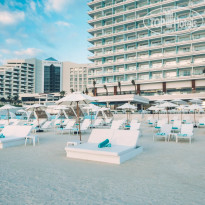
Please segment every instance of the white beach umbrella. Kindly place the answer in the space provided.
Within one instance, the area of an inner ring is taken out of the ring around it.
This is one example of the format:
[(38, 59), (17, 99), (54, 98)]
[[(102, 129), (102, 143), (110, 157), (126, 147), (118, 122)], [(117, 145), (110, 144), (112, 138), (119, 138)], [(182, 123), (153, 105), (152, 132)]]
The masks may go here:
[(93, 112), (95, 112), (101, 109), (100, 108), (100, 107), (93, 104), (89, 104), (85, 106), (81, 109), (88, 110), (89, 113), (91, 110), (91, 126), (92, 124), (92, 120)]
[(169, 108), (173, 108), (177, 107), (177, 105), (173, 103), (169, 102), (166, 102), (162, 104), (158, 107), (165, 108), (167, 111), (168, 123), (169, 125), (169, 114), (168, 110)]
[(172, 100), (171, 102), (176, 103), (177, 105), (181, 105), (184, 104), (182, 105), (187, 104), (186, 102), (180, 99), (174, 99), (176, 100)]
[[(55, 110), (59, 110), (62, 115), (63, 111), (64, 110), (69, 109), (64, 105), (58, 105), (54, 107)], [(62, 116), (61, 119), (61, 123), (60, 128), (62, 128)]]
[(201, 99), (195, 98), (191, 100), (188, 101), (190, 102), (194, 104), (194, 103), (197, 104), (201, 104), (203, 101)]
[(128, 114), (129, 116), (128, 112), (129, 114), (130, 110), (134, 110), (138, 108), (137, 107), (133, 105), (130, 104), (130, 103), (126, 103), (121, 106), (117, 107), (117, 109), (121, 109), (126, 110), (127, 114), (127, 122), (128, 124), (129, 120), (128, 118), (129, 118)]
[[(152, 106), (149, 108), (147, 109), (153, 111), (158, 112), (158, 121), (159, 119), (159, 112), (162, 108), (160, 110), (159, 105), (155, 105), (157, 106)], [(154, 117), (154, 112), (153, 114), (153, 119)]]
[(9, 104), (7, 104), (3, 106), (0, 108), (0, 110), (4, 111), (2, 110), (6, 110), (7, 111), (8, 121), (8, 125), (9, 123), (9, 114), (10, 116), (9, 112), (10, 114), (9, 110), (13, 109), (17, 108), (16, 107)]
[(158, 100), (154, 102), (158, 103), (156, 104), (161, 104), (167, 102), (163, 100)]
[(195, 128), (196, 126), (196, 118), (195, 114), (196, 110), (199, 110), (203, 108), (197, 104), (193, 104), (191, 105), (186, 109), (193, 110), (194, 110), (194, 116)]
[[(29, 111), (34, 112), (39, 110), (43, 110), (46, 109), (46, 106), (39, 104), (34, 104), (26, 108), (26, 111)], [(37, 117), (38, 122), (38, 126), (40, 129), (39, 119), (38, 115), (36, 115)]]
[(80, 123), (79, 112), (79, 103), (83, 103), (88, 104), (86, 103), (97, 101), (97, 99), (88, 95), (78, 92), (75, 92), (71, 94), (64, 97), (55, 103), (57, 103), (59, 105), (72, 105), (76, 103), (77, 105), (77, 119), (79, 126), (80, 142), (81, 140)]

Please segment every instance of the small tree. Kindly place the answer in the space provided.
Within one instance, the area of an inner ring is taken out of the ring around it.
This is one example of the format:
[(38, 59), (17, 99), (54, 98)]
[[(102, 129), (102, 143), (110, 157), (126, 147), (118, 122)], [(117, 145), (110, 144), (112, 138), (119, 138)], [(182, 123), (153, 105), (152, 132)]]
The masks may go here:
[(14, 104), (17, 104), (19, 102), (19, 98), (18, 94), (14, 96), (13, 99)]
[(121, 82), (119, 80), (118, 85), (118, 86), (120, 90), (120, 96), (121, 94)]
[(137, 93), (136, 89), (137, 91), (136, 86), (136, 85), (134, 80), (131, 81), (132, 85), (134, 85), (135, 87), (135, 94), (137, 94)]
[(108, 97), (108, 90), (106, 85), (104, 85), (104, 89), (106, 90), (106, 94)]
[(60, 90), (60, 96), (61, 98), (65, 96), (66, 92), (62, 90), (61, 92)]
[(73, 93), (74, 91), (73, 87), (71, 90), (70, 88), (70, 92)]
[(85, 92), (88, 96), (88, 92), (89, 94), (88, 88), (86, 88)]

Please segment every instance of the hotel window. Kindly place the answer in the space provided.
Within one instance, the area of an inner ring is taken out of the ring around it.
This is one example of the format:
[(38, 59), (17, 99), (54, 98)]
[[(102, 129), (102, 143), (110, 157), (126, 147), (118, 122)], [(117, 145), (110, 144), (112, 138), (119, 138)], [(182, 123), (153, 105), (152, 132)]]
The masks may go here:
[(162, 67), (162, 62), (160, 61), (154, 61), (156, 62), (152, 62), (152, 67), (153, 69), (157, 69)]
[(185, 70), (180, 70), (179, 72), (179, 76), (190, 76), (191, 74), (191, 69), (187, 69)]
[(120, 42), (124, 41), (123, 37), (117, 37), (119, 38), (115, 38), (115, 42)]
[(120, 52), (124, 51), (124, 47), (116, 47), (115, 53), (116, 52)]
[(105, 21), (105, 25), (111, 25), (112, 24), (112, 20), (107, 20), (109, 21)]
[(126, 16), (126, 20), (131, 20), (135, 19), (135, 14), (131, 14), (133, 15), (128, 15)]
[(200, 51), (205, 50), (205, 45), (196, 45), (198, 46), (194, 46), (194, 50), (196, 51)]
[(201, 68), (194, 68), (194, 75), (205, 75), (205, 68), (203, 67)]
[(141, 38), (149, 36), (148, 35), (147, 31), (146, 33), (138, 33), (138, 38)]
[(127, 40), (132, 40), (136, 38), (136, 35), (128, 35), (127, 38)]
[(107, 48), (109, 49), (105, 49), (105, 54), (113, 53), (112, 52), (112, 48)]
[(127, 30), (130, 30), (135, 29), (135, 25), (128, 25), (127, 28)]
[(160, 50), (156, 50), (158, 51), (152, 51), (151, 53), (151, 57), (158, 57), (162, 56), (162, 51)]
[(202, 57), (194, 57), (194, 63), (205, 63), (205, 56), (200, 56)]
[(193, 39), (197, 39), (204, 38), (205, 37), (205, 33), (198, 33), (193, 35)]
[(148, 47), (148, 42), (143, 42), (145, 43), (139, 43), (138, 46), (139, 48), (144, 47)]
[(136, 70), (136, 64), (130, 64), (132, 65), (127, 65), (127, 70)]
[(138, 75), (139, 79), (140, 80), (149, 80), (149, 74), (140, 74)]
[(138, 69), (148, 69), (149, 68), (149, 64), (147, 63), (139, 63), (138, 67), (140, 68)]
[(107, 16), (112, 15), (112, 10), (111, 10), (104, 12), (104, 15)]
[(152, 79), (158, 79), (162, 78), (162, 72), (153, 72), (152, 75)]
[(165, 72), (165, 77), (168, 78), (176, 77), (176, 71), (170, 71), (172, 72), (169, 71), (167, 72)]
[(123, 27), (119, 27), (115, 28), (115, 33), (118, 33), (124, 31)]
[(105, 36), (106, 35), (112, 34), (112, 29), (106, 29), (104, 32)]
[(136, 55), (128, 55), (127, 58), (127, 60), (135, 60), (136, 59)]
[(127, 50), (135, 50), (136, 48), (136, 46), (134, 45), (128, 45), (127, 48)]
[(119, 23), (123, 21), (123, 17), (119, 17), (121, 18), (116, 18), (115, 21), (115, 23)]
[(115, 71), (116, 72), (123, 72), (124, 71), (124, 67), (122, 66), (116, 66)]
[(171, 38), (167, 39), (164, 39), (165, 45), (167, 42), (167, 44), (171, 43), (175, 43), (175, 38)]
[(149, 54), (148, 56), (148, 52), (144, 52), (142, 53), (138, 53), (138, 58), (148, 58)]
[(188, 52), (190, 52), (190, 46), (188, 47), (181, 47), (179, 48), (179, 52), (183, 53)]

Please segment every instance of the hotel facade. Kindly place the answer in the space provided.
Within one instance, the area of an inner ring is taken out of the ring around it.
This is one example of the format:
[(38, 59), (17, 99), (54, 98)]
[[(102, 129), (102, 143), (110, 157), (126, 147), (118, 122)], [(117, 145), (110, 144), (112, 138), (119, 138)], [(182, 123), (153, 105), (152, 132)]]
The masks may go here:
[(94, 89), (94, 94), (100, 96), (108, 95), (129, 94), (136, 94), (147, 97), (149, 100), (164, 99), (171, 100), (176, 98), (189, 99), (196, 97), (205, 98), (205, 23), (204, 19), (205, 15), (205, 0), (199, 0), (186, 1), (182, 0), (145, 0), (141, 1), (135, 0), (93, 0), (88, 3), (90, 10), (88, 13), (91, 18), (88, 22), (91, 27), (88, 32), (92, 35), (89, 39), (91, 46), (88, 50), (93, 54), (89, 59), (93, 62), (90, 66), (88, 74), (88, 88)]

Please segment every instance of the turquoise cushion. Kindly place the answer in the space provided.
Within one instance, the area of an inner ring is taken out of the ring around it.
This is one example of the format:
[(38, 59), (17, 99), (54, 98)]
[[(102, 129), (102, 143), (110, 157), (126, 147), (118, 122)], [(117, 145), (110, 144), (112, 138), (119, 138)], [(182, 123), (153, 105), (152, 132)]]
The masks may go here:
[(163, 133), (157, 133), (157, 135), (165, 136), (167, 134)]
[(187, 136), (187, 134), (178, 134), (178, 136)]
[(172, 129), (179, 129), (176, 127), (172, 127)]
[(162, 127), (155, 127), (156, 129), (160, 129)]
[(204, 125), (204, 123), (200, 123), (200, 125)]
[(0, 138), (4, 138), (6, 137), (2, 134), (0, 134)]
[(111, 147), (111, 143), (109, 143), (104, 147)]
[(102, 142), (98, 144), (98, 148), (101, 148), (106, 147), (106, 146), (109, 142), (109, 140), (107, 139)]

